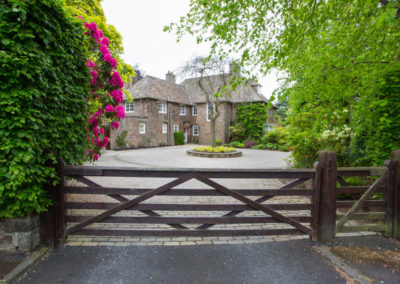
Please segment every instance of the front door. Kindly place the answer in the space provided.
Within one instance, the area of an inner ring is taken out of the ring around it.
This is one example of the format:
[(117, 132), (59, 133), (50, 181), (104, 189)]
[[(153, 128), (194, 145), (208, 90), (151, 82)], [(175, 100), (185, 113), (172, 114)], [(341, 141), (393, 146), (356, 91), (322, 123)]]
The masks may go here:
[(188, 141), (188, 132), (186, 127), (184, 130), (184, 143), (187, 143)]

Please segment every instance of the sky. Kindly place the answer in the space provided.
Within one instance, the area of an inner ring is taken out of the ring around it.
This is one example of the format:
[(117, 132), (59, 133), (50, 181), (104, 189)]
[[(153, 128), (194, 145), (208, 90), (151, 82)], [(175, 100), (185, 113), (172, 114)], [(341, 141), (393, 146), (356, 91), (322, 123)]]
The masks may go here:
[[(160, 78), (165, 79), (165, 74), (169, 71), (175, 71), (187, 61), (196, 55), (208, 56), (210, 44), (197, 44), (194, 37), (186, 36), (177, 44), (176, 34), (163, 32), (163, 27), (173, 22), (178, 22), (181, 17), (186, 15), (189, 10), (189, 0), (103, 0), (102, 5), (108, 24), (114, 25), (123, 38), (124, 53), (122, 57), (126, 63), (133, 65), (138, 64), (145, 73)], [(259, 82), (262, 86), (262, 92), (268, 99), (277, 86), (276, 75), (272, 74), (267, 77), (259, 78)]]

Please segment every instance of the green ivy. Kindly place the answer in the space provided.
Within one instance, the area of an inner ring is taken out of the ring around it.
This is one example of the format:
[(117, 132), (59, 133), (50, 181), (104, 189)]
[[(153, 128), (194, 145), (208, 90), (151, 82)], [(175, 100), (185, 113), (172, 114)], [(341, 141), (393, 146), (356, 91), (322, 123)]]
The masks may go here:
[(266, 122), (268, 118), (268, 106), (264, 103), (251, 103), (239, 105), (237, 110), (236, 117), (236, 121), (237, 125), (239, 125), (244, 129), (243, 138), (248, 139), (258, 140), (262, 137), (262, 133)]
[(61, 0), (2, 0), (0, 7), (0, 92), (0, 217), (24, 216), (44, 211), (51, 204), (44, 187), (51, 179), (55, 184), (57, 180), (53, 165), (55, 161), (55, 151), (69, 163), (82, 163), (86, 132), (86, 120), (89, 74), (84, 62), (88, 54), (82, 25), (75, 17), (71, 17), (63, 8)]

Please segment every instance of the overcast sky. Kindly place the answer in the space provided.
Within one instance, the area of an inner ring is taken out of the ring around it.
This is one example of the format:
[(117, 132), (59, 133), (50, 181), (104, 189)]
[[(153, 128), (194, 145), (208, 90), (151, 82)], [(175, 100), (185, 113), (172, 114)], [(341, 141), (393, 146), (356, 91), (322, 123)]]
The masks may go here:
[[(121, 35), (123, 39), (124, 53), (123, 58), (125, 62), (133, 65), (137, 64), (149, 75), (164, 79), (168, 70), (174, 71), (195, 55), (208, 56), (209, 46), (205, 44), (197, 45), (194, 37), (186, 36), (181, 42), (177, 43), (175, 34), (163, 32), (163, 27), (172, 22), (176, 22), (189, 11), (189, 0), (103, 0), (102, 5), (108, 24), (114, 25)], [(259, 78), (259, 82), (263, 85), (262, 92), (268, 98), (277, 85), (275, 76), (271, 75), (266, 78)]]

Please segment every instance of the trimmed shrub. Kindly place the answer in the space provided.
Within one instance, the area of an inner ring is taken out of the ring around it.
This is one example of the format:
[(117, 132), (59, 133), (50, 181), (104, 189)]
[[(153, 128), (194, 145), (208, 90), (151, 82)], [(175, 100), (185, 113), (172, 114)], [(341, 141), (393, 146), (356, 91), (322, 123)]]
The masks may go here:
[(175, 145), (184, 145), (184, 133), (180, 131), (176, 131), (178, 132), (174, 132), (174, 135)]
[(238, 146), (240, 143), (240, 141), (234, 141), (230, 142), (229, 146), (231, 147), (238, 148)]
[(71, 17), (62, 7), (62, 1), (50, 0), (45, 1), (23, 0), (2, 0), (0, 4), (0, 101), (1, 105), (0, 118), (0, 217), (24, 216), (45, 211), (50, 204), (45, 187), (45, 183), (57, 182), (56, 174), (52, 164), (56, 160), (55, 151), (70, 164), (82, 163), (87, 132), (86, 127), (86, 114), (88, 110), (89, 86), (90, 75), (84, 61), (88, 57), (87, 42), (82, 23), (75, 17)]
[(222, 142), (220, 139), (215, 139), (217, 140), (215, 141), (217, 146), (219, 146), (223, 143)]
[(116, 139), (116, 143), (118, 147), (125, 148), (127, 143), (126, 139), (127, 135), (128, 132), (126, 130), (124, 131), (119, 135), (118, 136)]

